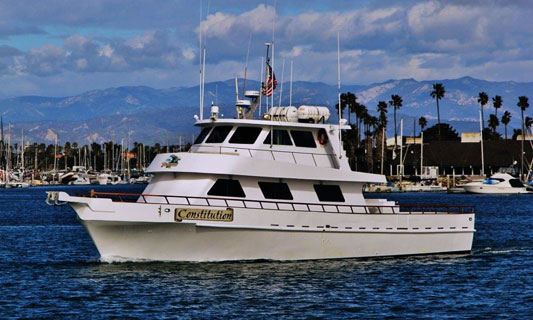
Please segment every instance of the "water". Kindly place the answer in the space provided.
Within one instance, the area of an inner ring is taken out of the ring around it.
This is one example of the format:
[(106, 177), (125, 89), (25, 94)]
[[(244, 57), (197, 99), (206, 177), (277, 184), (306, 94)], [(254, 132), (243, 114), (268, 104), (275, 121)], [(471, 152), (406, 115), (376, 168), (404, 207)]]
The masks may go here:
[[(533, 197), (528, 195), (514, 196), (487, 196), (432, 194), (386, 194), (387, 198), (404, 203), (446, 203), (476, 205), (476, 233), (472, 255), (454, 256), (449, 255), (382, 259), (291, 262), (219, 263), (131, 263), (109, 264), (98, 262), (98, 254), (91, 241), (69, 207), (49, 207), (44, 202), (46, 189), (62, 189), (49, 187), (20, 190), (0, 190), (0, 318), (7, 318), (226, 318), (270, 318), (274, 317), (301, 318), (317, 317), (340, 318), (468, 318), (479, 319), (532, 318), (533, 311)], [(142, 186), (98, 187), (98, 190), (140, 192)], [(69, 193), (88, 191), (87, 187), (67, 188)]]

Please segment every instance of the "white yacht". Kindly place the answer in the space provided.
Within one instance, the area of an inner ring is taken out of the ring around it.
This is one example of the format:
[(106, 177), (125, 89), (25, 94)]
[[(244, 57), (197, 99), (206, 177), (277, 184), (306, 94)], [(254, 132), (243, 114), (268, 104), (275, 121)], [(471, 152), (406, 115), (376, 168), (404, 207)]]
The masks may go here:
[(179, 261), (278, 260), (324, 259), (471, 252), (475, 217), (473, 207), (451, 206), (404, 206), (385, 199), (365, 199), (362, 190), (366, 183), (386, 183), (384, 175), (351, 171), (339, 138), (341, 129), (349, 129), (344, 120), (328, 125), (329, 109), (320, 106), (273, 107), (259, 119), (253, 119), (263, 94), (258, 91), (244, 91), (246, 99), (236, 100), (237, 119), (219, 118), (218, 106), (211, 107), (211, 117), (206, 120), (196, 117), (196, 125), (202, 130), (189, 152), (158, 154), (145, 172), (154, 176), (142, 194), (131, 194), (92, 192), (86, 197), (72, 196), (64, 192), (48, 192), (48, 203), (70, 204), (95, 244), (103, 261), (140, 260)]
[(487, 194), (518, 194), (533, 193), (533, 189), (524, 185), (520, 180), (507, 173), (496, 173), (489, 178), (481, 181), (475, 181), (464, 184), (463, 187), (467, 193)]

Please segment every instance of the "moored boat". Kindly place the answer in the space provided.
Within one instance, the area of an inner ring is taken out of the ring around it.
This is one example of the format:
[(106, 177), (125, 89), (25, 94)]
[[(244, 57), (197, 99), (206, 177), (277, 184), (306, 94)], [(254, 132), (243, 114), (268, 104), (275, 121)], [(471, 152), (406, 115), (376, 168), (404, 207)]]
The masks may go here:
[(520, 194), (533, 193), (533, 188), (525, 185), (518, 179), (507, 173), (496, 173), (489, 178), (481, 181), (475, 181), (464, 184), (463, 187), (467, 193), (487, 194)]

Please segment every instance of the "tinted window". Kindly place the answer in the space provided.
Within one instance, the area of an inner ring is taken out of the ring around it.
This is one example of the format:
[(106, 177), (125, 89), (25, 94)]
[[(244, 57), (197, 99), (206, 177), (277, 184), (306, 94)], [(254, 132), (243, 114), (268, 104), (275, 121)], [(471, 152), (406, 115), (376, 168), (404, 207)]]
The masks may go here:
[(293, 200), (293, 197), (287, 184), (285, 183), (263, 182), (258, 182), (260, 188), (263, 194), (266, 199), (276, 199), (289, 200)]
[(510, 179), (509, 182), (512, 187), (516, 188), (520, 188), (524, 187), (524, 186), (520, 180), (518, 179)]
[(194, 144), (198, 144), (202, 143), (207, 135), (211, 129), (212, 128), (203, 128), (200, 134), (195, 141)]
[(316, 148), (316, 144), (312, 132), (308, 131), (299, 131), (291, 130), (291, 135), (294, 141), (294, 142), (297, 147), (301, 147)]
[(235, 131), (235, 132), (232, 136), (229, 141), (230, 143), (241, 144), (253, 144), (256, 140), (262, 130), (260, 127), (238, 127)]
[(207, 143), (222, 143), (225, 139), (231, 130), (233, 126), (216, 126), (211, 133), (208, 138), (206, 142)]
[(343, 196), (342, 192), (339, 186), (337, 185), (319, 185), (315, 184), (314, 187), (316, 193), (320, 201), (335, 202), (344, 202), (345, 200)]
[(264, 139), (264, 144), (271, 144), (271, 143), (275, 145), (292, 145), (292, 142), (287, 131), (285, 130), (273, 130), (274, 134), (271, 142), (271, 133), (273, 132), (270, 132), (265, 140)]
[(222, 179), (218, 179), (208, 192), (208, 195), (213, 196), (239, 197), (245, 197), (245, 194), (243, 190), (239, 181), (237, 180)]

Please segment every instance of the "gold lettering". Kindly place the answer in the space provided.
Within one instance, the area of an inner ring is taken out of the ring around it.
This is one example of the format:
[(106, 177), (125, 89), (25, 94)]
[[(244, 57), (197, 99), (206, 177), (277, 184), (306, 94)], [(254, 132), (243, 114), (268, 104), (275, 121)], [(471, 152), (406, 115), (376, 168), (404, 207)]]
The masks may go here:
[(229, 208), (224, 210), (200, 209), (192, 209), (176, 208), (174, 216), (175, 221), (180, 222), (184, 220), (197, 220), (214, 221), (229, 222), (233, 221), (233, 209)]

